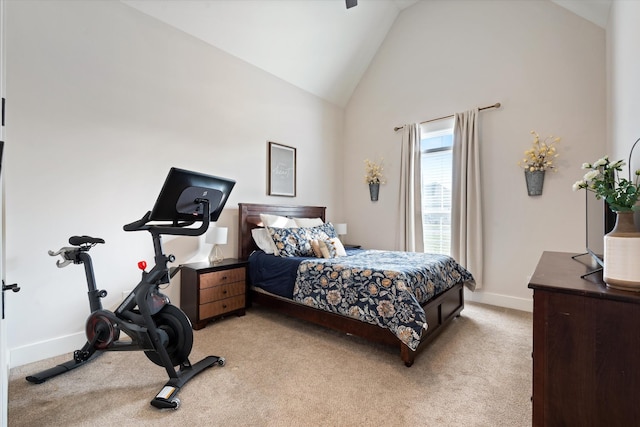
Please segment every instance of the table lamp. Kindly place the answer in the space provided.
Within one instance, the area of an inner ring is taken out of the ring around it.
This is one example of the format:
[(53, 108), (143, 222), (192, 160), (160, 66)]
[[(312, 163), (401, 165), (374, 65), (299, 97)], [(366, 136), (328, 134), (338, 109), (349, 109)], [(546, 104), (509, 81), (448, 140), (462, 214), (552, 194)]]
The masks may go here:
[(227, 243), (227, 239), (228, 229), (224, 227), (211, 226), (208, 231), (206, 235), (205, 242), (209, 244), (214, 244), (209, 255), (209, 263), (216, 264), (220, 262), (224, 259), (222, 252), (219, 246)]
[(345, 223), (338, 223), (334, 225), (334, 228), (340, 239), (342, 240), (342, 236), (346, 235), (347, 233), (347, 224)]

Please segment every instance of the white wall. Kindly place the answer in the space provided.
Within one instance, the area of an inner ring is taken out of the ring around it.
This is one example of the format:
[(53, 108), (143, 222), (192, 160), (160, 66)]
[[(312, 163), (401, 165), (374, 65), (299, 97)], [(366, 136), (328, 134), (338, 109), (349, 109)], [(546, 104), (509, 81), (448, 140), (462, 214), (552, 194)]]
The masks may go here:
[[(421, 1), (404, 11), (398, 18), (347, 107), (345, 125), (345, 178), (345, 206), (349, 228), (349, 240), (370, 247), (394, 248), (395, 238), (401, 132), (395, 133), (393, 127), (406, 123), (417, 122), (499, 102), (503, 105), (500, 109), (480, 112), (480, 126), (484, 221), (484, 288), (470, 297), (476, 300), (523, 309), (531, 309), (531, 293), (526, 284), (544, 250), (582, 252), (584, 248), (584, 194), (572, 192), (571, 185), (585, 173), (579, 168), (583, 162), (595, 160), (605, 154), (605, 30), (548, 1)], [(563, 137), (559, 146), (558, 173), (547, 173), (542, 197), (527, 197), (522, 169), (516, 165), (531, 142), (530, 130)], [(388, 181), (380, 190), (380, 201), (369, 202), (367, 187), (363, 180), (363, 159), (384, 156)]]
[[(637, 24), (640, 17), (640, 2), (623, 0), (617, 0), (612, 3), (607, 30), (608, 85), (609, 89), (608, 134), (609, 143), (616, 158), (628, 159), (633, 144), (640, 136), (640, 122), (638, 118), (640, 110), (640, 59), (638, 55), (638, 44), (640, 40), (640, 29)], [(631, 165), (633, 170), (640, 169), (640, 144), (634, 149)]]
[[(227, 258), (236, 254), (237, 202), (264, 202), (327, 205), (330, 219), (349, 223), (348, 241), (369, 247), (394, 248), (400, 136), (392, 127), (502, 101), (502, 109), (480, 113), (485, 209), (485, 289), (472, 298), (519, 308), (531, 307), (527, 280), (543, 250), (582, 251), (584, 240), (583, 195), (571, 192), (571, 185), (583, 175), (579, 165), (604, 155), (605, 125), (605, 31), (550, 2), (438, 1), (420, 2), (401, 14), (345, 112), (251, 66), (117, 2), (39, 1), (10, 1), (7, 6), (7, 149), (5, 153), (7, 212), (7, 279), (23, 286), (7, 309), (12, 366), (74, 350), (83, 341), (82, 326), (88, 312), (82, 271), (77, 265), (58, 270), (45, 251), (63, 246), (71, 234), (91, 234), (106, 238), (107, 245), (93, 249), (98, 285), (111, 293), (104, 306), (113, 306), (138, 279), (136, 262), (151, 255), (150, 238), (142, 233), (123, 233), (122, 225), (140, 217), (153, 203), (168, 169), (177, 166), (237, 179), (238, 183), (219, 223), (230, 227), (229, 244), (223, 249)], [(522, 172), (515, 164), (529, 146), (531, 129), (561, 136), (559, 173), (548, 175), (542, 197), (527, 197)], [(266, 197), (266, 142), (270, 140), (298, 147), (298, 198)], [(381, 188), (380, 202), (369, 202), (362, 160), (384, 155), (389, 182)], [(638, 38), (630, 20), (639, 16), (631, 2), (616, 2), (616, 32)], [(185, 263), (198, 252), (197, 238), (165, 238), (165, 248)], [(610, 85), (631, 85), (628, 104), (639, 86), (630, 76), (609, 79)], [(621, 61), (634, 62), (631, 46), (609, 59), (610, 69)], [(632, 107), (623, 106), (624, 88), (611, 103), (631, 114)], [(175, 283), (167, 292), (177, 302)], [(632, 140), (618, 150), (622, 158)]]
[[(237, 202), (327, 205), (329, 219), (342, 221), (342, 167), (338, 149), (343, 131), (343, 111), (248, 64), (116, 1), (9, 1), (6, 8), (7, 88), (7, 143), (4, 162), (6, 183), (7, 279), (23, 287), (7, 308), (9, 323), (8, 343), (13, 366), (71, 351), (83, 343), (84, 322), (89, 312), (83, 270), (78, 265), (59, 270), (46, 250), (63, 247), (71, 234), (101, 236), (108, 244), (92, 249), (98, 286), (109, 291), (104, 307), (112, 307), (139, 281), (138, 259), (152, 260), (151, 238), (145, 233), (125, 233), (121, 226), (141, 217), (152, 206), (170, 167), (174, 166), (236, 179), (237, 183), (219, 223), (230, 227), (229, 244), (222, 249), (226, 258), (236, 256)], [(274, 141), (298, 148), (298, 198), (267, 197), (266, 193), (267, 141)], [(188, 262), (198, 251), (198, 238), (169, 238), (165, 238), (165, 251), (177, 255), (177, 263)], [(177, 303), (178, 286), (170, 286), (168, 293)]]

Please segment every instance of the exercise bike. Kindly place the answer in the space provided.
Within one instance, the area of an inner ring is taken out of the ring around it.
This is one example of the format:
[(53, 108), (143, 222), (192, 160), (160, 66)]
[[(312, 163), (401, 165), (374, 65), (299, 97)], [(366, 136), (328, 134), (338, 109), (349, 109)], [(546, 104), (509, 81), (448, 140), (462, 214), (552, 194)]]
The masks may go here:
[[(172, 168), (154, 209), (167, 206), (165, 198), (180, 200), (175, 202), (175, 217), (196, 218), (184, 221), (175, 220), (170, 224), (153, 224), (154, 216), (150, 210), (140, 219), (124, 226), (125, 231), (147, 231), (151, 233), (155, 255), (155, 266), (146, 272), (146, 262), (140, 261), (137, 266), (142, 270), (142, 280), (113, 312), (103, 309), (101, 299), (107, 296), (107, 291), (97, 289), (91, 258), (89, 250), (99, 244), (105, 244), (104, 239), (87, 236), (74, 236), (69, 239), (70, 247), (64, 247), (57, 251), (49, 251), (49, 255), (63, 257), (55, 263), (60, 269), (72, 263), (84, 265), (91, 313), (87, 319), (85, 329), (87, 341), (81, 349), (74, 351), (72, 360), (41, 372), (26, 377), (27, 381), (38, 384), (56, 376), (84, 365), (106, 351), (143, 351), (147, 358), (157, 365), (164, 367), (169, 377), (168, 381), (150, 403), (157, 408), (179, 408), (180, 402), (176, 394), (194, 376), (215, 365), (224, 366), (225, 358), (217, 356), (208, 356), (192, 365), (188, 359), (193, 343), (193, 333), (190, 321), (183, 311), (171, 304), (168, 297), (160, 292), (160, 285), (167, 284), (180, 267), (168, 269), (167, 264), (175, 260), (174, 255), (165, 255), (162, 250), (161, 235), (178, 235), (197, 236), (206, 232), (212, 217), (217, 219), (235, 182)], [(188, 185), (195, 177), (214, 178), (214, 182), (224, 181), (224, 191), (200, 186), (202, 182), (196, 180), (196, 186)], [(173, 188), (176, 175), (183, 179), (177, 182), (186, 188), (181, 190)], [(199, 220), (203, 223), (197, 228), (188, 228)], [(215, 211), (211, 213), (210, 205), (212, 201), (217, 204)], [(120, 333), (126, 334), (130, 339), (120, 340)], [(203, 197), (190, 198), (201, 193)], [(167, 217), (161, 214), (155, 217)], [(186, 175), (190, 180), (184, 181)]]

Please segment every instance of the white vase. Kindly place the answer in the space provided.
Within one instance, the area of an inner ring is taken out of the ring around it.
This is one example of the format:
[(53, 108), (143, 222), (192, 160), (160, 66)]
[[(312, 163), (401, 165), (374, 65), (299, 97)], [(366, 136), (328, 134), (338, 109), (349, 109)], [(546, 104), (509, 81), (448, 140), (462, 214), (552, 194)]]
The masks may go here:
[(604, 258), (603, 279), (607, 286), (616, 289), (631, 291), (640, 292), (640, 232), (637, 231), (634, 224), (634, 216), (633, 212), (616, 212), (616, 223), (613, 230), (604, 236)]

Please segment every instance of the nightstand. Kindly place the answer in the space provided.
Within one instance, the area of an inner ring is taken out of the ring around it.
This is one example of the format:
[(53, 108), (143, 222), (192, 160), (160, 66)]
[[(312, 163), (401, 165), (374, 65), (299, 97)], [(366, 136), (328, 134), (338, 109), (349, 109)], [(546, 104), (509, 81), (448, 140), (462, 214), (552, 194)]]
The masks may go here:
[(361, 245), (343, 244), (343, 247), (346, 249), (361, 249)]
[(244, 315), (246, 306), (246, 283), (248, 262), (235, 259), (225, 259), (219, 263), (213, 264), (206, 262), (186, 264), (181, 266), (181, 274), (180, 307), (189, 318), (194, 330), (202, 329), (210, 320), (231, 314)]

